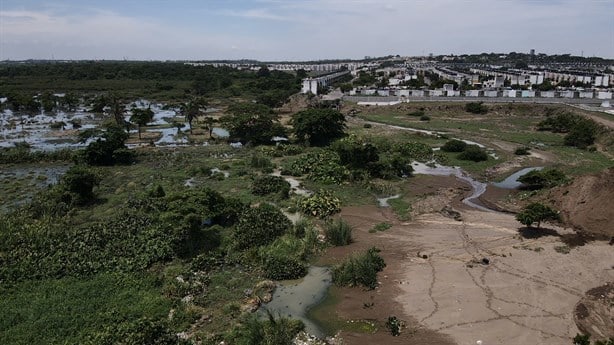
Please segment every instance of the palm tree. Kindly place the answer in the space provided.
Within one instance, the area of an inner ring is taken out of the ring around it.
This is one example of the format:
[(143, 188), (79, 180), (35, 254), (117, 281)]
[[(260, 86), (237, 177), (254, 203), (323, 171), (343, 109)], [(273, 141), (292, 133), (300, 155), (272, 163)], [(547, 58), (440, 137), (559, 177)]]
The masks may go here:
[(216, 121), (214, 118), (210, 117), (205, 117), (204, 120), (205, 123), (209, 132), (209, 137), (212, 138), (213, 125), (214, 125)]
[(141, 127), (146, 125), (153, 120), (154, 114), (150, 107), (146, 109), (142, 109), (134, 108), (132, 110), (133, 115), (131, 116), (130, 121), (137, 124), (139, 140), (141, 140)]
[(192, 123), (195, 119), (198, 120), (198, 116), (205, 112), (207, 103), (203, 99), (199, 98), (195, 98), (188, 102), (180, 105), (180, 113), (184, 115), (186, 122), (188, 122), (190, 126), (190, 134), (192, 134)]
[(111, 105), (111, 112), (117, 124), (121, 127), (126, 127), (126, 131), (129, 132), (130, 128), (130, 123), (126, 121), (124, 117), (125, 107), (124, 105), (118, 97), (113, 97)]

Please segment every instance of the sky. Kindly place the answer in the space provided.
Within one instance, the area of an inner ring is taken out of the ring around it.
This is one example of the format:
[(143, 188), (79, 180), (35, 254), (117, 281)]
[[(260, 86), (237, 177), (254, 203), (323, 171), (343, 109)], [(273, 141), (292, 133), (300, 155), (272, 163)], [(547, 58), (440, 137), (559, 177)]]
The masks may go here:
[(614, 0), (105, 0), (0, 0), (0, 60), (49, 59), (203, 60), (224, 59), (255, 59), (263, 61), (298, 61), (328, 59), (362, 58), (366, 56), (447, 54), (527, 52), (534, 48), (537, 53), (594, 56), (614, 58)]

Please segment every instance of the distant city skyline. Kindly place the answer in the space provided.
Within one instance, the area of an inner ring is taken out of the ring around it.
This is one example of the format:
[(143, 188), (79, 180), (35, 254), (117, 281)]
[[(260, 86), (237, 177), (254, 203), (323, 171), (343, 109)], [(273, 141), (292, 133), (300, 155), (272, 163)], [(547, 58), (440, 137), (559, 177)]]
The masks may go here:
[(332, 59), (359, 59), (369, 56), (399, 55), (408, 56), (462, 54), (522, 52), (527, 53), (566, 54), (614, 58), (614, 0), (409, 0), (405, 1), (347, 0), (305, 0), (287, 1), (265, 0), (208, 1), (120, 0), (97, 1), (41, 0), (0, 0), (0, 60), (53, 59), (179, 60), (252, 59), (263, 61), (298, 61)]

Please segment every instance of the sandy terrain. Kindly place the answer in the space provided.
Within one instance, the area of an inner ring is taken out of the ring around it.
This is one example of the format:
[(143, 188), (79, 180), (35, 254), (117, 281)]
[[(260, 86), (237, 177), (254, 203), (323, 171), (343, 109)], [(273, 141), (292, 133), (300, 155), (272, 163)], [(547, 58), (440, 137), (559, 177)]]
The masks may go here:
[[(346, 318), (381, 318), (394, 313), (406, 320), (409, 328), (403, 336), (394, 339), (382, 331), (372, 336), (353, 334), (343, 334), (349, 344), (390, 343), (416, 343), (449, 344), (451, 340), (458, 344), (475, 344), (479, 339), (484, 344), (571, 344), (571, 339), (578, 331), (573, 318), (574, 307), (589, 289), (614, 279), (614, 250), (605, 242), (595, 242), (573, 249), (567, 254), (559, 253), (553, 248), (565, 245), (557, 235), (526, 239), (518, 234), (519, 225), (512, 215), (461, 209), (463, 221), (457, 221), (435, 213), (419, 216), (414, 221), (405, 223), (395, 222), (389, 213), (374, 206), (346, 208), (341, 216), (355, 226), (356, 242), (343, 251), (375, 245), (383, 249), (382, 253), (388, 266), (381, 274), (382, 285), (374, 293), (347, 288), (337, 311)], [(387, 231), (374, 234), (367, 232), (373, 225), (384, 220), (392, 221), (395, 225)], [(375, 306), (384, 310), (366, 312), (359, 305), (369, 299), (376, 301)], [(570, 233), (570, 230), (548, 227), (560, 234)], [(484, 257), (489, 259), (489, 265), (479, 263)], [(417, 254), (429, 256), (425, 260)]]

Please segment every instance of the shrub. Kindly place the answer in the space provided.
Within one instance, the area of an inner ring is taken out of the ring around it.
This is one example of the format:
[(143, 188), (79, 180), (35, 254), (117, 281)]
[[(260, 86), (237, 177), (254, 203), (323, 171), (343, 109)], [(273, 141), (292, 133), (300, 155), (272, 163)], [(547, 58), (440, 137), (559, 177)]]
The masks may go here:
[(516, 148), (516, 150), (514, 152), (515, 155), (528, 155), (530, 154), (530, 150), (528, 147), (518, 147), (520, 148)]
[(385, 230), (391, 229), (390, 228), (393, 226), (389, 223), (385, 222), (382, 222), (377, 224), (368, 232), (386, 231)]
[(367, 129), (372, 128), (372, 124), (368, 123), (365, 123), (363, 126), (363, 128)]
[(422, 116), (418, 119), (421, 121), (430, 121), (431, 118), (429, 116), (425, 115)]
[(262, 319), (255, 315), (250, 317), (237, 328), (230, 333), (228, 341), (232, 344), (259, 345), (291, 345), (297, 334), (304, 329), (304, 324), (299, 320), (295, 320), (279, 317), (275, 318), (271, 313), (267, 311), (268, 319)]
[(579, 148), (584, 149), (593, 144), (596, 138), (597, 131), (598, 127), (594, 121), (590, 120), (582, 119), (575, 124), (571, 129), (564, 139), (564, 144), (568, 146), (574, 146)]
[(391, 333), (391, 335), (395, 336), (399, 336), (400, 334), (401, 329), (404, 323), (395, 316), (389, 316), (386, 323), (386, 327)]
[(488, 111), (488, 107), (487, 107), (481, 102), (470, 102), (465, 105), (465, 111), (470, 113), (477, 114), (486, 114)]
[(570, 180), (564, 173), (559, 170), (555, 169), (547, 169), (543, 170), (534, 170), (518, 178), (518, 181), (524, 184), (526, 189), (535, 190), (545, 188), (551, 188), (565, 183)]
[(476, 162), (485, 161), (489, 158), (487, 154), (483, 149), (476, 145), (468, 145), (463, 152), (462, 152), (458, 155), (458, 159), (465, 160), (470, 160)]
[(418, 110), (416, 111), (410, 112), (407, 114), (408, 116), (421, 117), (425, 115), (424, 111), (422, 110)]
[(335, 246), (344, 246), (350, 244), (352, 241), (352, 227), (346, 222), (342, 219), (339, 219), (328, 222), (325, 226), (325, 232), (326, 240), (331, 244)]
[(72, 203), (79, 205), (88, 203), (94, 200), (95, 196), (93, 191), (94, 187), (98, 186), (100, 179), (96, 174), (86, 167), (77, 165), (70, 168), (62, 178), (60, 183), (60, 187), (73, 195), (72, 199)]
[(252, 194), (262, 196), (274, 193), (278, 193), (279, 196), (283, 198), (287, 198), (289, 194), (290, 190), (290, 184), (280, 176), (264, 175), (256, 177), (253, 181), (251, 190)]
[(455, 139), (453, 139), (448, 141), (441, 147), (442, 152), (443, 151), (448, 152), (460, 152), (464, 151), (467, 146), (467, 144), (463, 141)]
[(338, 184), (348, 179), (350, 175), (350, 171), (340, 163), (340, 158), (335, 152), (328, 150), (322, 150), (308, 153), (286, 163), (282, 170), (284, 174), (289, 174), (293, 176), (301, 176), (306, 174), (309, 180), (331, 184)]
[(369, 172), (372, 177), (376, 177), (384, 179), (390, 179), (409, 176), (413, 172), (413, 168), (411, 166), (411, 158), (405, 155), (398, 153), (393, 153), (380, 156), (380, 160), (378, 162), (370, 163), (368, 167)]
[(307, 273), (307, 268), (305, 264), (299, 260), (293, 257), (278, 255), (271, 255), (265, 259), (263, 267), (265, 277), (269, 279), (278, 280), (283, 280), (298, 279), (305, 276)]
[(237, 249), (246, 249), (270, 243), (290, 229), (292, 225), (289, 219), (275, 206), (268, 204), (262, 204), (255, 208), (249, 208), (241, 215), (235, 227), (233, 234), (234, 243)]
[(551, 131), (555, 133), (565, 133), (570, 131), (577, 123), (583, 119), (581, 116), (573, 113), (566, 112), (553, 116), (549, 116), (544, 120), (537, 124), (537, 129), (541, 131)]
[(423, 143), (415, 142), (404, 142), (402, 143), (397, 143), (392, 146), (391, 150), (400, 154), (411, 160), (415, 160), (419, 161), (424, 162), (431, 160), (433, 155), (433, 149), (428, 145)]
[(300, 201), (299, 206), (303, 213), (305, 214), (323, 219), (341, 211), (341, 203), (339, 199), (327, 191), (321, 190), (321, 191), (303, 199)]
[(273, 166), (271, 160), (263, 156), (259, 155), (252, 155), (250, 162), (251, 167), (260, 169), (269, 168)]
[(377, 273), (383, 270), (385, 266), (384, 260), (380, 257), (378, 248), (373, 247), (363, 254), (352, 256), (340, 265), (333, 268), (333, 282), (339, 286), (346, 286), (355, 287), (361, 285), (369, 289), (374, 289), (377, 285)]

